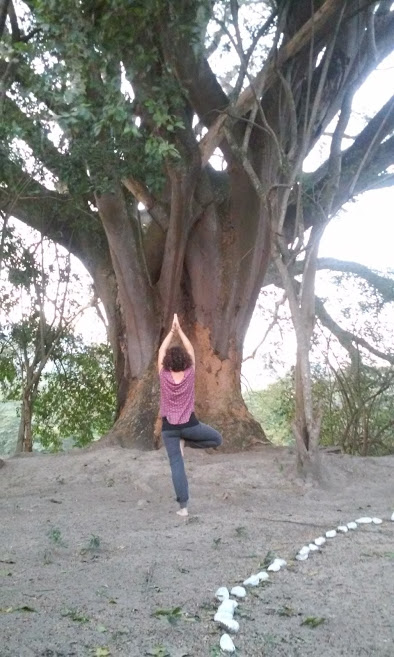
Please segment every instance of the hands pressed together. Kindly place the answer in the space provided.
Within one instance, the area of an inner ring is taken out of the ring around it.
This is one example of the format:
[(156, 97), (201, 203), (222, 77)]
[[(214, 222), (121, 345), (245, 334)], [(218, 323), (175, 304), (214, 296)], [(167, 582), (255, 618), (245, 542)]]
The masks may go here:
[(175, 312), (172, 325), (171, 332), (175, 334), (176, 333), (180, 330), (181, 327), (180, 326), (177, 314)]

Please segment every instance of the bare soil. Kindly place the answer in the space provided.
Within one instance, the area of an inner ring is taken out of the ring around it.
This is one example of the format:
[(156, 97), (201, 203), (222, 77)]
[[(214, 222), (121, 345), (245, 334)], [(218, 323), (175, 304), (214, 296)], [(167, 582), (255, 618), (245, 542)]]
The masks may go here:
[[(0, 553), (0, 657), (141, 657), (148, 654), (158, 657), (218, 657), (221, 631), (213, 621), (215, 609), (214, 591), (221, 585), (232, 587), (260, 569), (268, 551), (289, 561), (286, 569), (272, 575), (268, 583), (250, 591), (239, 607), (240, 632), (234, 637), (238, 657), (351, 657), (368, 656), (393, 657), (394, 523), (389, 520), (394, 508), (394, 457), (364, 458), (324, 454), (324, 465), (330, 480), (324, 489), (305, 485), (294, 476), (294, 455), (289, 450), (262, 447), (240, 454), (209, 453), (185, 450), (191, 495), (190, 516), (187, 520), (177, 517), (166, 453), (162, 449), (151, 453), (116, 448), (7, 459), (0, 471), (1, 518)], [(383, 525), (368, 525), (331, 540), (304, 563), (293, 560), (299, 548), (333, 527), (365, 515), (382, 517)], [(316, 626), (302, 623), (310, 617)]]

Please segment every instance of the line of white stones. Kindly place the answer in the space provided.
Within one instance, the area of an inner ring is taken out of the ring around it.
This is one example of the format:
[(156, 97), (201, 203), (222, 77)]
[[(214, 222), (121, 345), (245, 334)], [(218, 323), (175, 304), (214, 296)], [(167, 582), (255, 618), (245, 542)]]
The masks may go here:
[[(268, 567), (267, 569), (251, 575), (243, 582), (243, 586), (235, 586), (229, 591), (227, 587), (223, 586), (218, 588), (215, 594), (216, 599), (221, 601), (213, 620), (218, 623), (223, 629), (228, 630), (220, 637), (220, 647), (223, 652), (234, 653), (236, 648), (233, 641), (228, 632), (236, 634), (239, 630), (239, 625), (238, 621), (234, 619), (234, 614), (238, 604), (237, 600), (230, 598), (230, 594), (236, 598), (241, 599), (246, 596), (246, 591), (245, 587), (251, 587), (258, 586), (261, 582), (269, 579), (269, 572), (276, 572), (287, 565), (286, 560), (277, 557)], [(295, 558), (300, 561), (304, 561), (314, 552), (319, 550), (326, 542), (326, 538), (331, 539), (335, 537), (340, 533), (344, 534), (349, 531), (357, 529), (358, 525), (371, 524), (380, 525), (384, 521), (380, 518), (376, 517), (361, 517), (356, 520), (349, 522), (345, 525), (340, 525), (335, 529), (328, 530), (324, 536), (319, 536), (311, 543), (300, 548)], [(394, 521), (394, 512), (391, 516), (391, 521)]]

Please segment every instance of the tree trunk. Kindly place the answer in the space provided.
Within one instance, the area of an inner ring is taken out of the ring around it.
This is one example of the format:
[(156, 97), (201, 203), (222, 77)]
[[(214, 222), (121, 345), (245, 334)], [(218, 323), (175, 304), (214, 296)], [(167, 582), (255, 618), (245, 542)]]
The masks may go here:
[(17, 442), (15, 450), (15, 454), (19, 454), (22, 453), (24, 444), (24, 437), (25, 433), (24, 428), (25, 428), (24, 413), (24, 404), (23, 400), (21, 405), (20, 412), (20, 419), (18, 431), (18, 435)]
[(155, 357), (140, 379), (135, 378), (131, 383), (125, 397), (125, 401), (114, 425), (106, 435), (98, 442), (98, 446), (119, 445), (123, 447), (136, 447), (142, 449), (152, 449), (158, 446), (157, 424), (159, 408), (159, 386), (156, 357)]
[(28, 394), (24, 394), (21, 406), (19, 427), (18, 432), (18, 437), (15, 452), (16, 455), (22, 452), (33, 452), (32, 420), (32, 400)]
[[(264, 443), (268, 442), (260, 425), (248, 411), (242, 397), (240, 383), (240, 371), (242, 354), (233, 349), (227, 358), (222, 360), (214, 351), (210, 341), (210, 331), (196, 323), (189, 334), (195, 346), (196, 358), (196, 415), (200, 421), (211, 425), (223, 434), (223, 449), (232, 450), (242, 449), (258, 442)], [(159, 448), (160, 444), (161, 421), (159, 415), (159, 380), (157, 370), (156, 356), (142, 378), (134, 381), (131, 385), (119, 417), (109, 432), (99, 442), (100, 446), (119, 444), (124, 447), (135, 447), (143, 449)]]
[(223, 445), (225, 449), (241, 449), (252, 445), (257, 442), (268, 442), (260, 425), (252, 416), (247, 409), (241, 394), (240, 376), (242, 357), (242, 351), (237, 350), (232, 343), (227, 358), (223, 359), (215, 352), (210, 342), (210, 331), (196, 323), (194, 327), (194, 339), (196, 354), (196, 413), (201, 421), (212, 425), (223, 434)]
[[(205, 178), (200, 181), (199, 202), (207, 204), (195, 221), (185, 220), (185, 204), (178, 203), (179, 219), (174, 208), (171, 223), (180, 222), (177, 229), (172, 225), (170, 237), (166, 242), (161, 268), (157, 265), (159, 246), (156, 253), (144, 252), (151, 276), (147, 280), (139, 255), (131, 224), (125, 213), (120, 192), (97, 199), (100, 215), (108, 237), (116, 280), (118, 284), (117, 301), (119, 312), (108, 316), (110, 333), (118, 342), (123, 340), (124, 371), (117, 384), (123, 386), (118, 417), (113, 427), (99, 444), (118, 444), (149, 449), (158, 445), (160, 439), (159, 406), (159, 393), (156, 358), (159, 345), (168, 328), (168, 319), (174, 311), (179, 314), (182, 326), (194, 345), (196, 353), (196, 413), (201, 421), (212, 425), (223, 434), (225, 449), (239, 449), (259, 441), (266, 442), (264, 432), (248, 411), (241, 395), (240, 378), (243, 342), (269, 259), (269, 236), (266, 223), (261, 216), (261, 206), (243, 172), (235, 169), (231, 175), (235, 178), (230, 202), (220, 207), (212, 202), (210, 182)], [(170, 292), (163, 280), (172, 280), (171, 266), (175, 277)], [(107, 284), (101, 276), (101, 289)], [(163, 277), (163, 262), (167, 272)]]
[[(310, 375), (307, 381), (302, 375), (301, 366), (309, 367), (309, 351), (306, 356), (307, 362), (302, 364), (301, 359), (303, 356), (298, 352), (295, 373), (295, 396), (296, 408), (295, 419), (293, 425), (293, 432), (295, 437), (297, 448), (297, 470), (299, 475), (307, 480), (321, 481), (323, 477), (320, 452), (319, 451), (319, 441), (321, 421), (321, 414), (313, 408)], [(309, 395), (305, 393), (306, 393), (309, 386)], [(309, 412), (309, 416), (307, 420), (307, 412)]]

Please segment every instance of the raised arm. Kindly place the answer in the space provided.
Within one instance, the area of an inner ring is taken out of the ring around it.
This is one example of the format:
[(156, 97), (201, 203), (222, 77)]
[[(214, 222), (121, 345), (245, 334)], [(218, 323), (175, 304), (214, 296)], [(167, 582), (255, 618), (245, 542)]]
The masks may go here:
[(174, 314), (173, 328), (175, 328), (181, 340), (186, 351), (189, 355), (192, 361), (193, 368), (195, 368), (195, 356), (194, 349), (191, 343), (181, 328), (179, 322), (177, 314)]
[(163, 367), (163, 361), (167, 350), (169, 346), (176, 331), (175, 327), (174, 326), (174, 321), (172, 327), (172, 328), (164, 339), (159, 349), (158, 356), (158, 366), (159, 374)]

